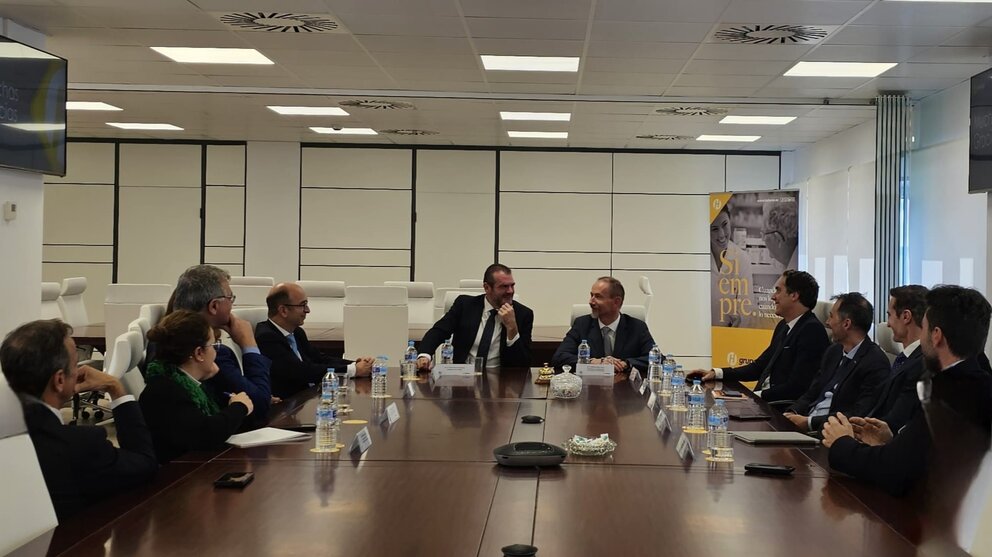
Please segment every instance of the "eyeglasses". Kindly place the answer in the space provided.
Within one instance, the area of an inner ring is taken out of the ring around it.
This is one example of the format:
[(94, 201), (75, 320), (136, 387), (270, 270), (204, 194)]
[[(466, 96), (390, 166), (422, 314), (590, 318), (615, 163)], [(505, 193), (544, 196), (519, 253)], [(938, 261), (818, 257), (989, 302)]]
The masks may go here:
[(309, 308), (308, 300), (304, 300), (302, 303), (296, 304), (281, 304), (287, 307), (296, 307)]
[(236, 299), (236, 295), (232, 294), (230, 295), (224, 295), (213, 298), (216, 299), (225, 299), (229, 300), (232, 304), (234, 303)]

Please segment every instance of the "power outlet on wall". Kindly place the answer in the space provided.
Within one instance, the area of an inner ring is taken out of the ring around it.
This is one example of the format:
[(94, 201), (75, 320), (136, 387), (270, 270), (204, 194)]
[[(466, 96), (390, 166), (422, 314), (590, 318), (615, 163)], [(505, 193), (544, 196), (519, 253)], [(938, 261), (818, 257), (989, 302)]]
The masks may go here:
[(16, 219), (17, 213), (17, 204), (9, 201), (4, 203), (3, 208), (3, 219), (8, 222)]

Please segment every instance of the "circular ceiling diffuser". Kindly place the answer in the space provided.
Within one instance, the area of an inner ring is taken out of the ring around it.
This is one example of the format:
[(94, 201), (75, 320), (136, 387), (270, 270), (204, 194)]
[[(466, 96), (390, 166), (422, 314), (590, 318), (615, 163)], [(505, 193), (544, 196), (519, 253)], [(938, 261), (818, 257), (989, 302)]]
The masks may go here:
[(817, 27), (802, 25), (739, 25), (718, 30), (713, 36), (717, 41), (741, 44), (801, 44), (816, 43), (827, 37), (827, 30)]
[(646, 134), (644, 135), (637, 135), (636, 138), (639, 139), (644, 139), (662, 141), (686, 141), (694, 139), (692, 136), (677, 135), (657, 134)]
[(357, 108), (379, 110), (407, 110), (415, 108), (413, 104), (397, 101), (392, 101), (368, 99), (363, 99), (359, 100), (348, 100), (340, 102), (339, 105)]
[(438, 135), (439, 132), (431, 130), (409, 129), (389, 129), (385, 130), (382, 130), (382, 133), (394, 135), (413, 136), (427, 136)]
[(220, 16), (220, 21), (230, 26), (253, 31), (280, 32), (329, 32), (338, 29), (339, 24), (329, 19), (313, 15), (270, 12), (236, 12)]
[(657, 109), (655, 112), (662, 115), (679, 116), (708, 116), (723, 115), (727, 113), (727, 109), (712, 107), (686, 106), (676, 106)]

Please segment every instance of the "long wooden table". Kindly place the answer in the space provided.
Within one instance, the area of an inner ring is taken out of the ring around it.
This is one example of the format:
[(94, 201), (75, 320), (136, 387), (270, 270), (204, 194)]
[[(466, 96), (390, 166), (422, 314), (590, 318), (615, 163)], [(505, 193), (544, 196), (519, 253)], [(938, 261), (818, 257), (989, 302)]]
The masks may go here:
[[(917, 499), (897, 499), (829, 471), (823, 448), (753, 447), (736, 441), (734, 463), (708, 464), (699, 453), (703, 436), (691, 436), (698, 458), (684, 462), (674, 451), (681, 417), (669, 412), (675, 431), (658, 432), (648, 398), (625, 379), (603, 386), (586, 386), (578, 400), (546, 399), (546, 387), (532, 384), (534, 370), (506, 369), (477, 376), (473, 384), (449, 389), (422, 376), (408, 393), (392, 369), (388, 399), (370, 399), (368, 379), (352, 381), (348, 396), (352, 412), (344, 418), (366, 420), (374, 444), (365, 454), (314, 455), (308, 442), (190, 454), (165, 467), (153, 486), (100, 504), (56, 529), (49, 555), (170, 555), (193, 552), (209, 555), (500, 555), (499, 547), (516, 543), (535, 544), (543, 556), (731, 555), (892, 556), (965, 554), (954, 548), (954, 524), (967, 507), (931, 493), (944, 487), (924, 484)], [(568, 457), (563, 467), (537, 470), (501, 468), (493, 463), (492, 448), (513, 441), (541, 440), (560, 445), (568, 436), (608, 433), (619, 445), (611, 457)], [(312, 423), (317, 392), (315, 388), (288, 399), (272, 409), (272, 426)], [(797, 470), (791, 478), (745, 476), (743, 464), (754, 461), (793, 465)], [(214, 489), (212, 481), (227, 471), (255, 471), (255, 482), (243, 490)], [(777, 417), (764, 422), (732, 422), (733, 429), (792, 429), (788, 421)], [(381, 418), (390, 403), (396, 403), (402, 418), (392, 425)], [(543, 424), (522, 424), (519, 417), (528, 414), (544, 416)], [(362, 425), (346, 425), (341, 432), (347, 444)], [(954, 481), (965, 485), (977, 472)]]

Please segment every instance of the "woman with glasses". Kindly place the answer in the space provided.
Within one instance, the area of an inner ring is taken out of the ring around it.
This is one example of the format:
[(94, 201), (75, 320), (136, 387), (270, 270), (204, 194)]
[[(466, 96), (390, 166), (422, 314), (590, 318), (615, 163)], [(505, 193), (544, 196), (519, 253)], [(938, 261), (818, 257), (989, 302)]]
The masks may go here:
[(736, 244), (732, 239), (732, 220), (728, 205), (724, 204), (710, 224), (711, 284), (711, 327), (752, 327), (757, 320), (759, 309), (755, 303), (751, 260), (746, 250)]
[(149, 363), (146, 372), (146, 387), (142, 392), (139, 401), (153, 440), (159, 461), (165, 463), (191, 450), (207, 450), (219, 448), (229, 436), (237, 432), (245, 418), (253, 411), (253, 404), (245, 392), (228, 395), (226, 406), (222, 407), (202, 388), (201, 382), (217, 374), (215, 337), (205, 318), (200, 314), (185, 310), (178, 310), (166, 316), (148, 332), (148, 339), (156, 344), (155, 360)]

